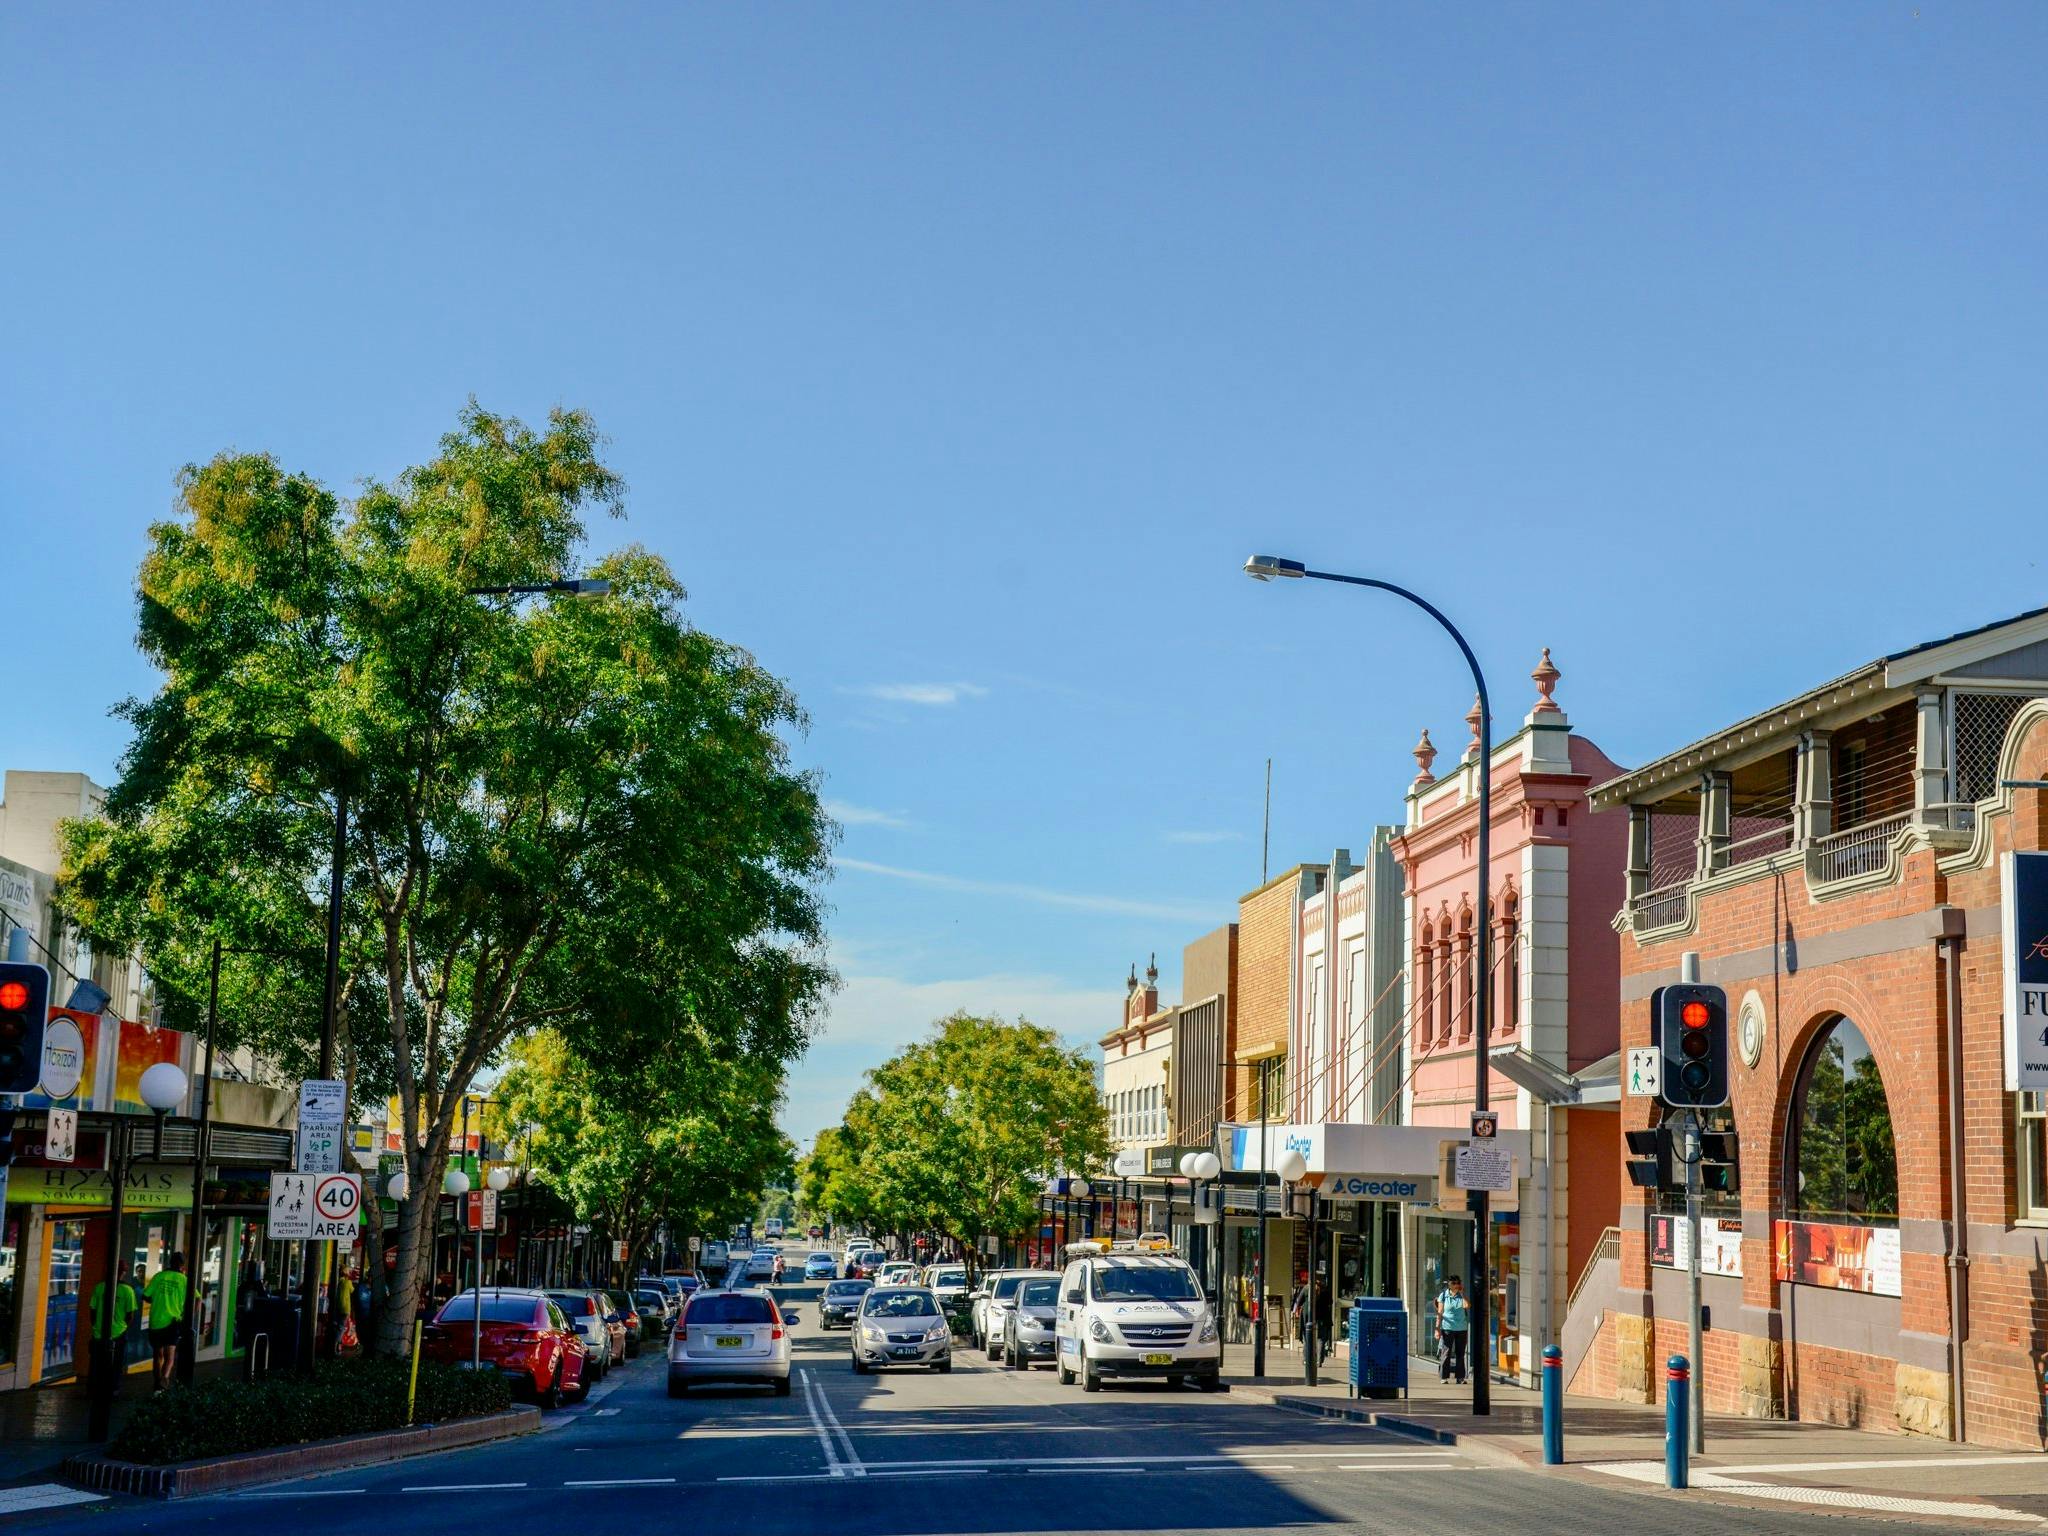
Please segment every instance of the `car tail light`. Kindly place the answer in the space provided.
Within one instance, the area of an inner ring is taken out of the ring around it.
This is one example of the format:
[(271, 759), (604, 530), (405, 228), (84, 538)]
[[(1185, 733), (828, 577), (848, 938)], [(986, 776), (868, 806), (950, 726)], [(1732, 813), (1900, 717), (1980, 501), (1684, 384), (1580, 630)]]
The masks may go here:
[(779, 1322), (771, 1328), (771, 1340), (778, 1340), (784, 1337), (784, 1328)]
[(687, 1326), (683, 1324), (679, 1323), (676, 1328), (674, 1334), (674, 1338), (677, 1343), (687, 1343)]

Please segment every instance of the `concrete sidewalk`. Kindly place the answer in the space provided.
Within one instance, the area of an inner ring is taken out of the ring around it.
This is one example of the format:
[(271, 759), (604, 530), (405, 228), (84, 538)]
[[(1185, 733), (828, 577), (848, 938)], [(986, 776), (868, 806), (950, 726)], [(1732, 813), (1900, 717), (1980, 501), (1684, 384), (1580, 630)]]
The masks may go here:
[[(2048, 1530), (2048, 1455), (1964, 1446), (1907, 1435), (1708, 1414), (1705, 1454), (1692, 1461), (1695, 1494), (1929, 1521), (1958, 1529)], [(1439, 1383), (1433, 1360), (1410, 1360), (1410, 1395), (1404, 1399), (1351, 1399), (1341, 1351), (1313, 1389), (1302, 1384), (1298, 1352), (1269, 1351), (1267, 1377), (1228, 1376), (1233, 1393), (1298, 1411), (1341, 1415), (1476, 1452), (1505, 1464), (1542, 1468), (1540, 1394), (1514, 1385), (1493, 1383), (1490, 1414), (1482, 1419), (1471, 1412), (1471, 1389)], [(1565, 1466), (1555, 1473), (1629, 1481), (1661, 1496), (1688, 1497), (1665, 1491), (1664, 1408), (1569, 1396), (1565, 1406)]]

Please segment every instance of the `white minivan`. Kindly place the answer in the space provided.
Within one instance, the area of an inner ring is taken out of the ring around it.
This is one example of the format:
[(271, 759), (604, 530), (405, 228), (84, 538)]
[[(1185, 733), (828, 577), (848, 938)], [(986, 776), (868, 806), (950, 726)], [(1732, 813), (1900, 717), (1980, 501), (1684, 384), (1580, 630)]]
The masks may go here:
[(1221, 1351), (1217, 1319), (1192, 1268), (1178, 1256), (1138, 1251), (1112, 1250), (1073, 1257), (1062, 1274), (1055, 1331), (1057, 1376), (1063, 1384), (1079, 1379), (1085, 1391), (1096, 1391), (1106, 1378), (1161, 1378), (1174, 1385), (1192, 1383), (1207, 1391), (1219, 1390)]

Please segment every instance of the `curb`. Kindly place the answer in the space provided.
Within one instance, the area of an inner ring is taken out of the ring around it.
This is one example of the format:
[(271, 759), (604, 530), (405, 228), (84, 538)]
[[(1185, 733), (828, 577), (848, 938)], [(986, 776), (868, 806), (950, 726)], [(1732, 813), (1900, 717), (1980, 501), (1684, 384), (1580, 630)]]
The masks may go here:
[(483, 1417), (331, 1439), (211, 1459), (158, 1466), (124, 1462), (96, 1456), (73, 1456), (58, 1467), (56, 1477), (69, 1485), (91, 1491), (174, 1499), (217, 1493), (257, 1484), (465, 1447), (534, 1432), (541, 1427), (541, 1413), (533, 1406), (524, 1405)]
[(1237, 1383), (1233, 1390), (1251, 1399), (1283, 1411), (1354, 1422), (1417, 1441), (1444, 1446), (1456, 1446), (1503, 1466), (1528, 1467), (1532, 1460), (1494, 1437), (1467, 1437), (1413, 1418), (1368, 1407), (1350, 1400), (1295, 1396), (1251, 1384)]

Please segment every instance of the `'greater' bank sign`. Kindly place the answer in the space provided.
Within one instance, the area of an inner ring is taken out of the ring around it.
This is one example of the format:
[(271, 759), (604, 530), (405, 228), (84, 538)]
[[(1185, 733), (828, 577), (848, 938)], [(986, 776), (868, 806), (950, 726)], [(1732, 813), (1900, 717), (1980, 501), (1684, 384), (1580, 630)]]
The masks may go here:
[(2004, 855), (2001, 873), (2005, 967), (2005, 1087), (2009, 1090), (2048, 1091), (2048, 852), (2010, 852)]

